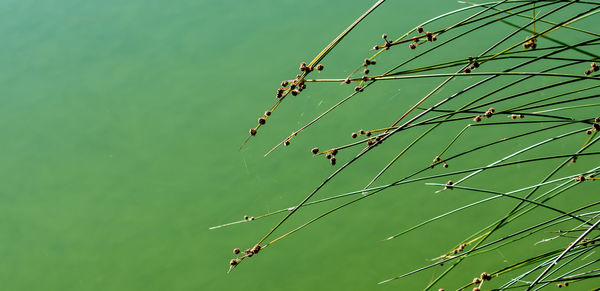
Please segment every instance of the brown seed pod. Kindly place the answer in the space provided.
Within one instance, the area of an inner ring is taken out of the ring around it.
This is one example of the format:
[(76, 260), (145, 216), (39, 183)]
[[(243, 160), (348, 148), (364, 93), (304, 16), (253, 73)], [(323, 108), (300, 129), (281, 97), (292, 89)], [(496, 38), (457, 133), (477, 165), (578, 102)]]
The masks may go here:
[(248, 220), (251, 221), (255, 220), (255, 218), (253, 217), (249, 217)]
[(292, 96), (297, 96), (299, 93), (299, 91), (297, 90), (292, 90), (291, 92)]
[(594, 120), (595, 123), (600, 123), (600, 117), (596, 117)]
[(295, 89), (297, 85), (294, 83), (290, 85), (290, 89), (293, 90)]
[(479, 287), (475, 287), (474, 286), (473, 291), (479, 291), (482, 289)]
[(477, 284), (481, 283), (481, 279), (476, 277), (477, 278), (474, 278), (472, 282), (474, 283), (472, 284)]
[(230, 261), (230, 265), (232, 266), (236, 266), (238, 263), (237, 259), (233, 259)]
[(243, 220), (248, 220), (248, 216), (246, 215), (245, 214), (243, 218), (245, 219)]
[(344, 81), (345, 84), (350, 84), (350, 82), (351, 82), (349, 78), (346, 78)]
[(352, 138), (357, 138), (358, 134), (355, 132), (354, 131), (351, 135)]
[(365, 133), (365, 131), (361, 129), (359, 132), (360, 135), (364, 135)]
[(524, 115), (523, 114), (519, 114), (519, 118), (523, 119), (524, 117)]
[(439, 162), (441, 160), (439, 156), (436, 156), (433, 160), (434, 163)]
[(235, 248), (233, 251), (233, 253), (237, 255), (238, 254), (241, 252), (239, 248)]
[(437, 39), (437, 35), (435, 35), (432, 37), (432, 40), (434, 43)]
[(367, 66), (371, 64), (371, 61), (367, 58), (366, 58), (363, 63), (363, 66)]
[(495, 109), (492, 107), (493, 108), (489, 108), (488, 111), (492, 113), (495, 113)]
[(320, 150), (316, 147), (311, 150), (311, 151), (313, 154), (317, 154), (319, 151)]
[(324, 65), (320, 64), (319, 63), (316, 67), (316, 68), (318, 71), (322, 71), (324, 69)]
[(468, 67), (464, 69), (464, 73), (468, 73), (467, 74), (471, 72), (471, 69)]
[(481, 116), (479, 115), (475, 116), (473, 119), (473, 121), (478, 122), (482, 121), (481, 120)]
[(481, 279), (485, 281), (487, 281), (491, 280), (492, 276), (491, 278), (491, 275), (486, 272), (483, 272), (480, 276)]
[(380, 47), (381, 46), (375, 45), (373, 48), (373, 50), (378, 50)]
[(252, 250), (253, 253), (258, 254), (261, 249), (261, 246), (258, 244), (254, 246)]
[(326, 159), (331, 159), (332, 157), (333, 156), (329, 153), (328, 152), (325, 156)]
[(368, 76), (365, 75), (360, 78), (364, 81), (367, 81), (369, 79)]
[(331, 154), (335, 156), (338, 152), (338, 149), (333, 149), (331, 152)]
[(430, 32), (426, 32), (425, 35), (428, 41), (432, 41), (433, 39), (433, 34)]
[(599, 131), (600, 131), (600, 124), (596, 123), (594, 123), (593, 126), (594, 130)]
[(290, 141), (289, 140), (285, 140), (283, 144), (285, 145), (283, 146), (289, 146), (290, 145)]
[(416, 49), (416, 44), (414, 43), (410, 43), (409, 46), (410, 49), (412, 50)]
[(365, 73), (363, 74), (367, 74), (371, 71), (367, 68), (365, 68), (363, 72)]
[(281, 82), (281, 86), (284, 87), (286, 87), (288, 85), (288, 81), (285, 80)]
[(253, 250), (247, 249), (245, 250), (245, 254), (247, 257), (251, 257), (255, 254), (251, 251)]
[(330, 159), (330, 164), (333, 166), (335, 166), (336, 162), (336, 158), (334, 157)]
[(262, 117), (258, 119), (258, 123), (262, 125), (264, 125), (266, 123), (266, 119)]
[(418, 33), (422, 33), (424, 30), (422, 26), (418, 26), (420, 27), (417, 27), (417, 31)]
[(386, 40), (387, 38), (387, 34), (382, 34), (382, 39)]
[(371, 133), (372, 132), (368, 131), (364, 134), (368, 137), (372, 136), (371, 135)]
[(471, 65), (475, 68), (478, 68), (479, 67), (479, 63), (477, 62), (475, 62)]
[(265, 116), (269, 116), (273, 113), (272, 112), (268, 110), (266, 111), (265, 112)]
[(256, 129), (252, 128), (249, 130), (249, 132), (251, 136), (255, 136), (257, 132)]
[(443, 163), (443, 167), (446, 168), (450, 167), (449, 166), (447, 163)]
[(592, 134), (592, 130), (590, 129), (589, 128), (586, 132), (587, 135), (591, 135)]
[(591, 74), (592, 72), (592, 70), (588, 69), (586, 69), (584, 73), (586, 76)]

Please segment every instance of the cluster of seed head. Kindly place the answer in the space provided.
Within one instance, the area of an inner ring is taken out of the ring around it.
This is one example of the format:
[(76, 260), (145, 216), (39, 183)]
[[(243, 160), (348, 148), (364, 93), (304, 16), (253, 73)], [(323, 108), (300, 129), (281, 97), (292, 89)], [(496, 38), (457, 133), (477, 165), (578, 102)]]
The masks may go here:
[[(325, 65), (319, 64), (315, 67), (309, 66), (303, 61), (300, 65), (299, 70), (304, 74), (298, 74), (295, 79), (291, 82), (287, 80), (282, 81), (280, 85), (281, 85), (276, 91), (276, 98), (280, 99), (289, 94), (296, 96), (305, 89), (306, 89), (306, 85), (304, 81), (304, 77), (309, 73), (316, 69), (318, 71), (322, 71)], [(252, 136), (256, 136), (258, 127), (266, 124), (266, 121), (272, 112), (270, 110), (266, 110), (264, 115), (258, 118), (258, 126), (249, 130), (249, 134)]]
[[(463, 243), (459, 245), (460, 246), (453, 250), (452, 249), (452, 254), (458, 254), (460, 252), (464, 251), (465, 247), (466, 247), (466, 243)], [(450, 181), (448, 182), (453, 182), (451, 181)]]
[[(244, 256), (233, 259), (230, 260), (230, 266), (234, 267), (234, 266), (238, 265), (238, 264), (242, 259), (243, 258), (247, 257), (248, 258), (252, 257), (254, 254), (258, 254), (262, 247), (258, 244), (256, 244), (253, 248), (245, 250), (243, 255)], [(242, 251), (238, 248), (236, 248), (232, 251), (235, 255), (239, 255)]]
[(599, 71), (600, 69), (599, 65), (594, 62), (593, 62), (590, 64), (591, 68), (586, 69), (584, 73), (586, 76), (591, 74), (591, 73)]
[[(425, 35), (424, 35), (427, 41), (432, 42), (436, 41), (437, 39), (437, 35), (435, 35), (431, 32), (425, 32)], [(413, 40), (413, 42), (409, 44), (409, 48), (412, 50), (417, 49), (415, 48), (419, 45), (420, 37), (415, 37)], [(418, 33), (422, 33), (424, 32), (424, 28), (420, 26), (416, 28)]]
[[(483, 115), (484, 117), (489, 118), (495, 113), (495, 109), (493, 108), (489, 108)], [(482, 115), (478, 115), (473, 118), (473, 121), (478, 122), (480, 122), (482, 119)]]
[(594, 119), (594, 122), (591, 129), (588, 129), (586, 132), (586, 134), (590, 135), (594, 132), (593, 131), (599, 132), (600, 130), (600, 117), (598, 117)]
[(373, 146), (382, 143), (383, 138), (381, 137), (383, 136), (378, 135), (371, 139), (372, 133), (371, 131), (365, 131), (361, 129), (357, 134), (357, 132), (353, 132), (351, 135), (352, 138), (356, 138), (360, 135), (364, 135), (368, 138), (367, 141), (367, 146)]
[(478, 68), (480, 64), (479, 62), (475, 60), (472, 56), (468, 56), (469, 64), (463, 71), (465, 73), (472, 73), (470, 72)]
[(526, 49), (530, 49), (535, 50), (537, 46), (537, 38), (534, 37), (528, 40), (524, 43), (523, 44), (523, 48)]
[(488, 281), (492, 279), (492, 276), (489, 274), (485, 272), (483, 272), (479, 277), (475, 277), (472, 282), (473, 284), (478, 285), (480, 285), (475, 287), (471, 290), (476, 291), (480, 291), (481, 289), (481, 285), (483, 281)]
[(567, 287), (569, 286), (569, 282), (564, 282), (562, 283), (558, 283), (557, 286), (558, 288)]
[(524, 118), (524, 115), (522, 114), (512, 114), (511, 113), (510, 118), (514, 120), (518, 118), (522, 118), (520, 119)]
[[(430, 168), (433, 168), (435, 164), (439, 163), (441, 160), (442, 159), (438, 156), (437, 156), (432, 160), (434, 161), (430, 164)], [(450, 166), (445, 162), (444, 161), (443, 166), (444, 168), (448, 168)]]
[(245, 221), (252, 221), (256, 218), (252, 217), (249, 217), (248, 215), (244, 215), (244, 217), (243, 217)]
[[(335, 166), (336, 162), (336, 156), (338, 152), (338, 150), (339, 149), (335, 148), (325, 152), (325, 158), (329, 161), (332, 166)], [(310, 150), (313, 155), (317, 155), (319, 153), (319, 149), (316, 147)]]

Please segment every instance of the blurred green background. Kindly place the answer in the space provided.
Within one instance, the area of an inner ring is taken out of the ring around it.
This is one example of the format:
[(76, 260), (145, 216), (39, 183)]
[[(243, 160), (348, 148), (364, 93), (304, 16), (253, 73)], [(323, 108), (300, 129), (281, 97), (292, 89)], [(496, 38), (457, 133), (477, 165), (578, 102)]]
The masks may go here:
[[(208, 227), (295, 205), (334, 169), (323, 158), (312, 158), (309, 149), (316, 145), (324, 149), (348, 142), (351, 131), (387, 124), (419, 96), (411, 96), (425, 84), (374, 86), (373, 93), (356, 98), (293, 141), (292, 145), (263, 158), (264, 152), (353, 90), (330, 83), (310, 89), (283, 105), (243, 150), (237, 151), (258, 117), (275, 102), (274, 92), (281, 80), (295, 77), (300, 61), (308, 61), (375, 1), (54, 1), (7, 0), (0, 4), (0, 156), (0, 280), (3, 290), (316, 290), (420, 289), (433, 273), (423, 273), (411, 279), (377, 287), (376, 282), (428, 263), (426, 259), (438, 256), (474, 230), (490, 223), (492, 218), (474, 221), (470, 218), (503, 214), (507, 207), (481, 208), (410, 235), (405, 240), (380, 243), (381, 239), (432, 216), (481, 197), (474, 194), (434, 196), (421, 185), (394, 189), (349, 207), (274, 245), (226, 276), (232, 248), (249, 248), (280, 219), (276, 217), (209, 231)], [(340, 77), (359, 65), (385, 32), (394, 37), (441, 13), (460, 7), (456, 2), (439, 0), (418, 2), (388, 1), (364, 21), (325, 61), (324, 77)], [(362, 187), (398, 150), (363, 160), (318, 196), (336, 194)], [(418, 149), (424, 153), (392, 170), (386, 181), (405, 169), (416, 169), (430, 161), (439, 145), (434, 137)], [(336, 204), (329, 204), (324, 208), (308, 208), (286, 225), (286, 230)], [(453, 282), (467, 282), (482, 271), (475, 259)], [(515, 259), (498, 251), (487, 258), (514, 263)], [(346, 162), (352, 155), (339, 154), (339, 162)], [(408, 137), (389, 147), (404, 147)], [(386, 58), (396, 64), (395, 56)]]

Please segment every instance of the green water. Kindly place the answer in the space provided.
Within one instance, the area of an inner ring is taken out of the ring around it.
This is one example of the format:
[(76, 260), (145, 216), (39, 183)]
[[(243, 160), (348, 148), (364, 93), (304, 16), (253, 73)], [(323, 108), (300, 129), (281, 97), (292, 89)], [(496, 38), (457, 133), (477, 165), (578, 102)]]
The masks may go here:
[[(326, 148), (337, 145), (336, 140), (348, 141), (351, 130), (385, 124), (415, 98), (406, 97), (417, 88), (380, 87), (382, 94), (354, 101), (288, 147), (263, 159), (263, 154), (288, 134), (340, 99), (338, 84), (309, 90), (283, 107), (242, 151), (237, 150), (261, 113), (274, 102), (274, 90), (282, 79), (295, 76), (299, 62), (309, 60), (370, 5), (372, 1), (161, 1), (20, 1), (0, 3), (0, 156), (2, 161), (0, 191), (0, 280), (3, 290), (316, 290), (420, 289), (433, 273), (417, 275), (415, 279), (377, 287), (376, 282), (420, 266), (491, 220), (477, 221), (463, 230), (463, 220), (490, 212), (482, 209), (406, 237), (405, 241), (382, 243), (378, 241), (424, 219), (463, 204), (456, 196), (431, 197), (431, 191), (406, 187), (353, 205), (279, 243), (226, 276), (232, 248), (250, 248), (279, 218), (210, 231), (208, 227), (294, 205), (333, 170), (324, 159), (312, 158), (308, 150), (316, 145)], [(398, 34), (429, 18), (459, 6), (455, 2), (438, 0), (419, 6), (399, 1), (386, 3), (349, 37), (325, 63), (335, 77), (349, 68), (340, 66), (352, 57), (359, 62), (380, 39), (380, 33)], [(383, 154), (377, 162), (363, 162), (323, 193), (336, 194), (365, 186), (364, 172), (374, 173), (390, 158)], [(482, 270), (474, 262), (456, 282), (468, 281)], [(299, 216), (305, 219), (323, 211), (309, 208)], [(305, 221), (299, 218), (290, 220), (292, 226)], [(505, 254), (491, 255), (500, 261)]]

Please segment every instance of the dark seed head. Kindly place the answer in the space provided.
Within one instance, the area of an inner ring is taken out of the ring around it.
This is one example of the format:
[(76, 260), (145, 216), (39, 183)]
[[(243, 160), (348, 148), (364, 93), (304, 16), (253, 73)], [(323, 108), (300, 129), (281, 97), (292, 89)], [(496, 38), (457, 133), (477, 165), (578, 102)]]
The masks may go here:
[(266, 111), (265, 112), (265, 116), (270, 116), (272, 112), (268, 110)]
[(333, 149), (331, 152), (331, 153), (334, 157), (338, 152), (338, 149)]
[(232, 259), (230, 262), (230, 263), (231, 266), (235, 266), (239, 263), (238, 262), (236, 259)]
[(249, 132), (251, 136), (255, 136), (257, 132), (256, 129), (252, 128), (249, 130)]
[(353, 89), (357, 92), (360, 92), (362, 88), (361, 86), (357, 86)]
[(383, 40), (387, 39), (387, 34), (382, 34), (382, 39), (385, 39)]
[(290, 145), (290, 141), (289, 140), (285, 140), (283, 144), (285, 145), (283, 146), (289, 146)]
[(258, 244), (254, 246), (252, 250), (252, 252), (256, 254), (261, 250), (261, 246)]
[(584, 73), (586, 75), (590, 75), (592, 71), (590, 69), (586, 69)]
[(282, 81), (281, 84), (282, 87), (286, 87), (288, 85), (288, 81)]
[(324, 69), (324, 65), (320, 64), (319, 63), (316, 67), (316, 68), (318, 71), (322, 71)]
[(336, 158), (334, 157), (330, 159), (330, 163), (333, 167), (336, 163)]
[(262, 125), (264, 125), (266, 123), (266, 119), (262, 117), (258, 119), (258, 123)]
[(250, 221), (252, 221), (256, 218), (252, 217), (249, 217), (248, 220)]
[(299, 93), (299, 91), (297, 90), (292, 90), (291, 92), (292, 96), (297, 96)]
[(595, 123), (600, 123), (600, 117), (596, 117), (594, 120)]
[(347, 77), (344, 81), (345, 84), (350, 84), (350, 79), (348, 78)]
[(365, 75), (360, 78), (364, 81), (367, 81), (368, 80), (368, 76)]
[(475, 62), (471, 65), (475, 68), (478, 68), (479, 66), (479, 62)]
[(443, 166), (444, 168), (448, 168), (450, 166), (446, 163), (444, 163)]
[(313, 154), (317, 154), (319, 151), (320, 150), (316, 147), (311, 150), (311, 151)]
[(368, 131), (364, 134), (368, 137), (372, 136), (371, 135), (371, 133), (372, 132)]
[(481, 116), (479, 115), (475, 116), (473, 119), (473, 121), (478, 122), (482, 121), (481, 120)]
[(245, 254), (247, 257), (251, 257), (255, 254), (251, 251), (253, 250), (247, 249), (245, 250)]
[(368, 58), (364, 60), (363, 65), (363, 66), (367, 66), (371, 64), (371, 62)]
[(233, 251), (234, 254), (239, 254), (241, 252), (239, 248), (235, 248)]
[(416, 49), (416, 44), (415, 43), (411, 43), (410, 45), (409, 43), (409, 48), (412, 50)]
[(371, 61), (371, 65), (376, 65), (376, 60), (374, 59), (372, 60)]
[(467, 74), (471, 72), (471, 69), (468, 67), (464, 69), (464, 73), (468, 73)]
[(590, 129), (589, 128), (586, 132), (587, 135), (591, 135), (592, 134), (592, 130)]
[(430, 32), (426, 32), (426, 34), (425, 34), (427, 38), (428, 41), (432, 41), (433, 39), (433, 34)]
[(434, 43), (437, 39), (437, 35), (435, 35), (432, 37), (432, 41), (434, 41)]
[(360, 135), (364, 135), (365, 133), (365, 131), (361, 129), (359, 132)]
[(380, 47), (381, 46), (375, 45), (373, 48), (373, 50), (378, 50)]
[(473, 280), (473, 284), (477, 284), (481, 283), (481, 279), (479, 278), (474, 278)]
[(480, 276), (481, 279), (485, 281), (491, 280), (492, 276), (485, 272), (483, 272)]
[(417, 26), (417, 31), (418, 33), (422, 33), (424, 31), (423, 27), (419, 26), (418, 28)]
[(594, 130), (599, 131), (600, 131), (600, 125), (598, 123), (594, 123), (593, 126)]
[(356, 138), (358, 136), (356, 132), (353, 132), (351, 135), (352, 138)]
[(327, 153), (325, 157), (327, 158), (325, 159), (331, 159), (332, 157), (333, 156), (329, 153)]
[(367, 74), (371, 71), (367, 68), (364, 69), (364, 74)]

